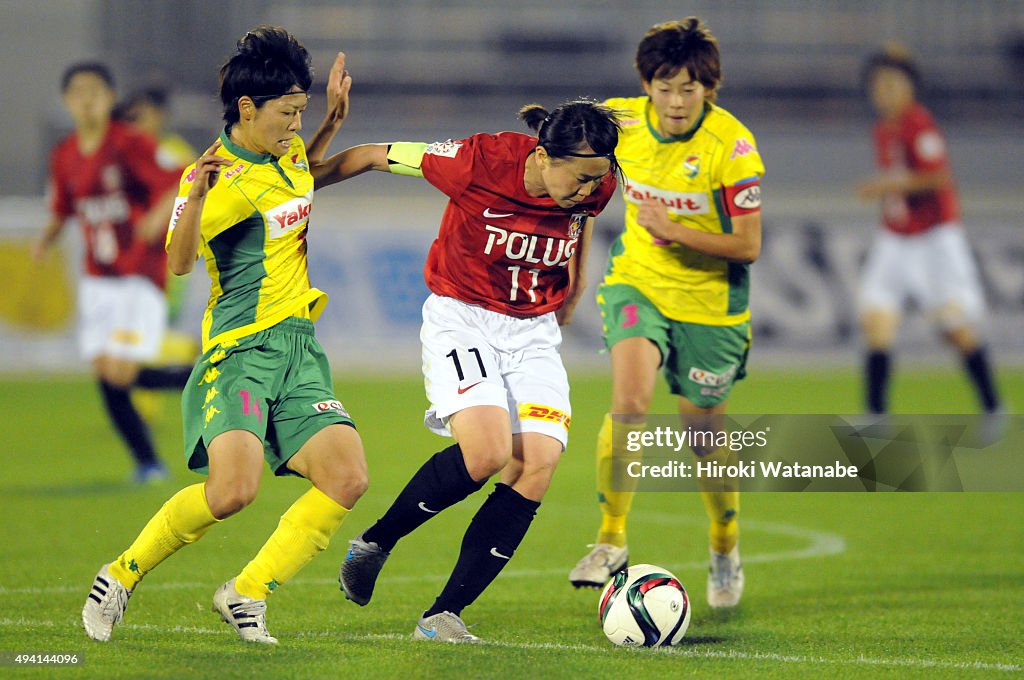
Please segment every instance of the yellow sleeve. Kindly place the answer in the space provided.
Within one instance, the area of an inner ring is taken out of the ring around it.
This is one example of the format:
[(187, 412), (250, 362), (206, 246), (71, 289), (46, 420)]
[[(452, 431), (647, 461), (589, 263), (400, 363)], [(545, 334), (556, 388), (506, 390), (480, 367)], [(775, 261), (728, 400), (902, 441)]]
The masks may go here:
[(756, 145), (756, 141), (751, 132), (741, 125), (737, 125), (733, 133), (722, 148), (724, 157), (721, 164), (722, 177), (721, 182), (723, 186), (732, 186), (744, 180), (763, 176), (765, 172), (765, 167)]
[[(207, 242), (219, 234), (249, 217), (257, 210), (249, 201), (241, 190), (225, 181), (222, 175), (220, 181), (208, 192), (203, 208), (200, 224), (201, 242)], [(171, 235), (188, 200), (188, 195), (195, 177), (195, 164), (186, 168), (183, 172), (178, 194), (175, 200), (165, 239), (165, 249), (169, 247)]]

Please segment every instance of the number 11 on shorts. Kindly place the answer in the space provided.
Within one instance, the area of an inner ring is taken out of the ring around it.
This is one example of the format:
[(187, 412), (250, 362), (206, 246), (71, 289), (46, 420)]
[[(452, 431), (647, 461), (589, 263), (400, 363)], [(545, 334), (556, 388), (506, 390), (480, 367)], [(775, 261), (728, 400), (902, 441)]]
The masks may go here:
[[(452, 359), (455, 369), (457, 373), (459, 382), (465, 381), (465, 376), (461, 362), (458, 356), (457, 349), (454, 349), (445, 356)], [(485, 379), (487, 376), (484, 364), (478, 348), (468, 348), (468, 352), (475, 355), (480, 371), (480, 376)]]

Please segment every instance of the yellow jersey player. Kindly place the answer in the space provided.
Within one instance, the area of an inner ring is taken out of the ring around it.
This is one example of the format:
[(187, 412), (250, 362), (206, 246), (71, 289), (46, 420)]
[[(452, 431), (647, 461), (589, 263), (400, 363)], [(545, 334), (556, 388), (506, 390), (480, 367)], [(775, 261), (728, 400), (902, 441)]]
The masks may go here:
[[(697, 17), (654, 25), (639, 43), (635, 61), (645, 96), (609, 99), (606, 104), (619, 111), (622, 131), (616, 153), (625, 177), (622, 188), (626, 205), (625, 230), (613, 243), (606, 275), (598, 291), (605, 341), (610, 350), (613, 377), (612, 404), (597, 438), (598, 496), (603, 521), (594, 547), (569, 574), (572, 585), (598, 587), (627, 565), (626, 523), (633, 495), (623, 473), (630, 454), (625, 445), (629, 433), (644, 427), (659, 368), (663, 370), (687, 425), (716, 425), (735, 382), (743, 377), (750, 340), (748, 300), (750, 264), (759, 256), (761, 239), (760, 180), (765, 171), (753, 135), (733, 115), (713, 103), (722, 78), (717, 41)], [(710, 522), (709, 606), (736, 606), (744, 585), (738, 550), (738, 491), (735, 485), (700, 486)], [(703, 459), (728, 456), (725, 450), (694, 450)]]
[[(327, 297), (309, 284), (306, 254), (314, 176), (320, 169), (310, 162), (298, 133), (313, 77), (307, 50), (283, 29), (261, 25), (240, 39), (236, 54), (221, 69), (221, 97), (226, 125), (219, 139), (183, 175), (167, 238), (170, 270), (179, 275), (192, 269), (198, 252), (203, 255), (213, 285), (203, 324), (203, 350), (182, 396), (186, 458), (190, 469), (207, 474), (207, 481), (184, 488), (166, 502), (122, 555), (99, 570), (82, 612), (83, 625), (90, 638), (106, 642), (124, 614), (128, 600), (145, 575), (178, 550), (202, 537), (216, 523), (238, 512), (255, 500), (266, 460), (274, 474), (304, 476), (312, 485), (283, 515), (279, 525), (254, 558), (214, 593), (213, 608), (246, 642), (277, 643), (265, 626), (266, 599), (323, 549), (368, 485), (362, 443), (351, 418), (334, 394), (329, 363), (314, 335), (313, 324)], [(344, 73), (344, 55), (339, 54), (328, 78), (328, 116), (309, 149), (319, 157), (345, 117), (351, 80)]]

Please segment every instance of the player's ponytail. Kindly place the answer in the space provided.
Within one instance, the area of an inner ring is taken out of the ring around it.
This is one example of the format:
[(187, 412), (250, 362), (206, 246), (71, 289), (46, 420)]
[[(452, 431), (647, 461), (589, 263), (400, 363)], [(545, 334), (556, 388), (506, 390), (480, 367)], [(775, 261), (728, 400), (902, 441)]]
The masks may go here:
[[(525, 105), (519, 112), (519, 117), (538, 134), (538, 146), (543, 146), (551, 158), (578, 157), (604, 157), (610, 159), (614, 168), (618, 168), (614, 153), (618, 142), (619, 124), (612, 109), (592, 101), (581, 99), (564, 103), (550, 112), (536, 104)], [(589, 147), (590, 151), (584, 152), (585, 147)]]

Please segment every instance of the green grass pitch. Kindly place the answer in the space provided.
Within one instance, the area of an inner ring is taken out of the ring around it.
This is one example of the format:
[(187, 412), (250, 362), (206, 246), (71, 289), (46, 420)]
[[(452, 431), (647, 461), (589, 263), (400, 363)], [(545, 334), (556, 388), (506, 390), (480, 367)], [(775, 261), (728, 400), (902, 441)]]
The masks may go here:
[[(400, 543), (380, 578), (373, 603), (363, 609), (345, 600), (335, 581), (346, 540), (378, 516), (423, 459), (446, 444), (419, 425), (424, 403), (420, 379), (349, 379), (341, 375), (336, 384), (338, 395), (358, 420), (368, 454), (372, 486), (327, 550), (271, 598), (267, 622), (282, 644), (272, 648), (245, 645), (209, 609), (213, 591), (247, 562), (276, 525), (279, 516), (304, 489), (305, 481), (266, 477), (258, 501), (161, 565), (136, 592), (110, 644), (92, 643), (81, 629), (80, 610), (96, 569), (121, 551), (161, 503), (181, 486), (201, 480), (181, 463), (179, 418), (173, 397), (156, 431), (162, 456), (175, 469), (174, 480), (141, 489), (128, 484), (129, 462), (101, 412), (94, 386), (84, 378), (0, 381), (0, 406), (4, 414), (0, 602), (0, 652), (79, 653), (85, 663), (70, 669), (0, 667), (0, 676), (83, 678), (482, 678), (813, 677), (914, 678), (1019, 677), (1024, 673), (1024, 494), (746, 494), (740, 522), (747, 589), (738, 612), (714, 613), (705, 606), (706, 520), (697, 494), (639, 494), (630, 526), (631, 561), (655, 563), (673, 570), (690, 592), (694, 613), (684, 644), (669, 650), (619, 649), (606, 642), (597, 622), (597, 591), (573, 591), (566, 574), (593, 539), (599, 515), (594, 502), (593, 441), (610, 392), (607, 376), (579, 376), (573, 380), (573, 439), (532, 530), (507, 569), (464, 617), (489, 644), (471, 648), (415, 643), (410, 636), (418, 616), (438, 592), (455, 559), (463, 530), (485, 493), (443, 514)], [(859, 385), (854, 371), (759, 370), (734, 391), (734, 413), (850, 413), (859, 407)], [(975, 407), (964, 378), (951, 369), (897, 373), (893, 402), (904, 411), (969, 414)], [(1000, 374), (1004, 394), (1024, 396), (1024, 370)], [(661, 386), (654, 411), (671, 414), (674, 403)]]

